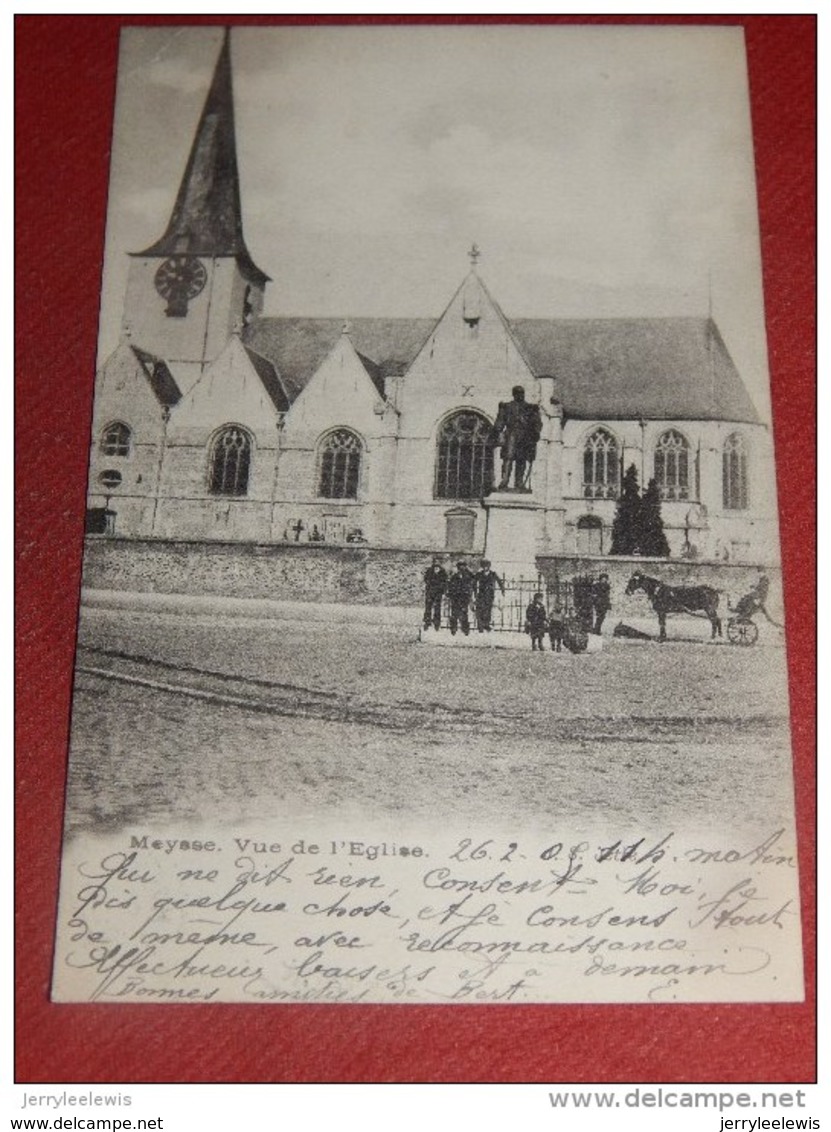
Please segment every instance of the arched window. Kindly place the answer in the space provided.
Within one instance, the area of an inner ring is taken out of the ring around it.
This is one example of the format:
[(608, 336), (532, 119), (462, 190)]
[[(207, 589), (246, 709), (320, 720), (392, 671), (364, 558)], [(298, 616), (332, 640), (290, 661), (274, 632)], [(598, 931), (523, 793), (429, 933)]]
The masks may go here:
[(105, 427), (101, 436), (100, 449), (103, 454), (111, 456), (128, 456), (130, 452), (131, 440), (131, 430), (127, 425), (121, 422), (112, 422)]
[(358, 436), (346, 429), (339, 429), (326, 435), (320, 445), (319, 454), (318, 496), (330, 499), (357, 499), (363, 446)]
[(602, 555), (602, 535), (603, 531), (601, 519), (597, 516), (591, 515), (581, 516), (577, 523), (577, 553), (581, 555)]
[(487, 418), (478, 413), (470, 411), (460, 411), (447, 418), (440, 427), (437, 444), (437, 454), (434, 496), (440, 499), (479, 499), (490, 491), (493, 485), (493, 448), (489, 441), (491, 426)]
[(689, 481), (689, 445), (684, 436), (676, 430), (669, 430), (661, 435), (656, 446), (654, 460), (654, 474), (661, 500), (686, 500), (690, 498)]
[(617, 498), (619, 493), (620, 473), (620, 457), (617, 439), (605, 428), (598, 428), (589, 437), (585, 443), (583, 461), (583, 495), (587, 498)]
[(251, 439), (247, 432), (237, 426), (225, 426), (214, 440), (211, 452), (209, 489), (211, 494), (227, 496), (242, 496), (247, 494), (251, 459)]
[(747, 450), (743, 438), (740, 434), (734, 433), (729, 436), (725, 442), (723, 452), (723, 505), (725, 509), (743, 510), (748, 508)]

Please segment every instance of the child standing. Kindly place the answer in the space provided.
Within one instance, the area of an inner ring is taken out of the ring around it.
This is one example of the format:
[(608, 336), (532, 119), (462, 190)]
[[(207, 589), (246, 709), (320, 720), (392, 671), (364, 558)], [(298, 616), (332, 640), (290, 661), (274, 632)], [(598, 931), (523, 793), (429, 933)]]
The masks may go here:
[(525, 632), (531, 636), (532, 650), (543, 651), (543, 641), (547, 626), (547, 616), (541, 593), (534, 593), (533, 599), (527, 608), (525, 622)]
[(548, 632), (552, 651), (560, 652), (562, 647), (563, 633), (563, 620), (562, 613), (556, 605), (551, 613), (548, 623)]

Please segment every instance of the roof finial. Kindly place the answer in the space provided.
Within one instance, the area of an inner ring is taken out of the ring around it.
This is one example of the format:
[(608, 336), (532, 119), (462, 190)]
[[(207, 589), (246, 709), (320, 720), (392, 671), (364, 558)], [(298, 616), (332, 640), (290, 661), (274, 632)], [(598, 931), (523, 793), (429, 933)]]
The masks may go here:
[(348, 319), (344, 319), (342, 326), (342, 335), (349, 336), (351, 332), (351, 328), (350, 323)]
[(474, 242), (471, 247), (470, 251), (468, 252), (468, 256), (471, 262), (472, 269), (476, 270), (478, 261), (481, 255), (481, 252), (477, 244)]

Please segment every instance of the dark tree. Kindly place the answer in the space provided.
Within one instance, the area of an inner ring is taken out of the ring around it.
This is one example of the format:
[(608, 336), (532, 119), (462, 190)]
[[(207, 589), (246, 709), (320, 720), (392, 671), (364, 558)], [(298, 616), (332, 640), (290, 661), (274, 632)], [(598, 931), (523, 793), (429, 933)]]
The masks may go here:
[(665, 535), (661, 512), (660, 494), (654, 477), (649, 483), (641, 498), (639, 522), (638, 553), (650, 557), (669, 557), (670, 552), (668, 542)]
[(624, 475), (612, 528), (612, 543), (610, 553), (614, 555), (633, 555), (638, 553), (638, 542), (640, 527), (641, 500), (636, 466), (631, 464)]

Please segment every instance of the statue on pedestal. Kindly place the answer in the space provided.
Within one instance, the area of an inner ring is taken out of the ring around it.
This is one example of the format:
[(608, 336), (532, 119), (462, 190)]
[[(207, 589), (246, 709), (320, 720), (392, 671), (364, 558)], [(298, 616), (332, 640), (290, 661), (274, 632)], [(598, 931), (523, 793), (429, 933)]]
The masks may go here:
[[(521, 385), (512, 388), (512, 400), (500, 403), (496, 420), (491, 431), (492, 442), (501, 449), (501, 480), (497, 489), (503, 491), (530, 492), (530, 475), (536, 452), (536, 447), (542, 431), (542, 419), (539, 406), (525, 402), (525, 391)], [(513, 488), (509, 485), (513, 469)]]

